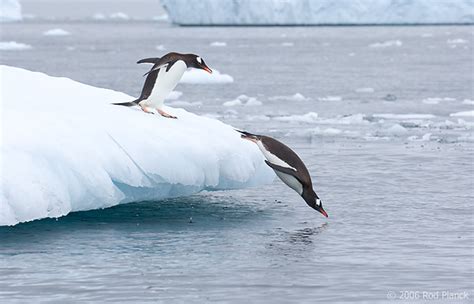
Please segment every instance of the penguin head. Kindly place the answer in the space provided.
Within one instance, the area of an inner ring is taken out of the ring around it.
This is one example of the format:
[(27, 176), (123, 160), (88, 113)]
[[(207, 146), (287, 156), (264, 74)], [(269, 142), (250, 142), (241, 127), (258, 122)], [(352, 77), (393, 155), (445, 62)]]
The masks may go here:
[(190, 68), (195, 68), (204, 70), (209, 73), (212, 74), (212, 70), (208, 67), (204, 61), (200, 56), (193, 54), (189, 54), (189, 59), (187, 63), (187, 66)]
[(302, 196), (303, 198), (310, 207), (316, 210), (322, 214), (323, 216), (328, 217), (328, 215), (324, 209), (323, 208), (322, 202), (318, 196), (314, 191), (307, 191), (308, 194), (305, 193), (304, 192)]

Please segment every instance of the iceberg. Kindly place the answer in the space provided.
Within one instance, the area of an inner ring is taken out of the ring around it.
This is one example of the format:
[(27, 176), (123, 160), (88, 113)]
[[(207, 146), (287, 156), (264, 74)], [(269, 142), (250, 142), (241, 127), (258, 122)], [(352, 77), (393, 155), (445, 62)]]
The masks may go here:
[(164, 8), (168, 13), (173, 23), (184, 25), (327, 25), (360, 24), (472, 24), (474, 20), (474, 2), (469, 0), (436, 1), (428, 0), (327, 0), (180, 0), (160, 0)]
[(21, 9), (21, 6), (18, 0), (0, 0), (0, 22), (22, 21)]
[(232, 127), (214, 119), (199, 116), (178, 108), (165, 107), (166, 111), (178, 116), (177, 120), (144, 113), (140, 109), (114, 106), (109, 103), (133, 100), (131, 96), (116, 91), (89, 86), (66, 78), (52, 77), (45, 74), (7, 66), (0, 66), (0, 74), (2, 81), (1, 105), (2, 115), (0, 183), (0, 225), (10, 225), (42, 218), (63, 216), (70, 212), (104, 208), (133, 201), (156, 200), (189, 195), (205, 190), (219, 190), (245, 188), (271, 182), (274, 177), (272, 170), (266, 166), (257, 146), (242, 139)]

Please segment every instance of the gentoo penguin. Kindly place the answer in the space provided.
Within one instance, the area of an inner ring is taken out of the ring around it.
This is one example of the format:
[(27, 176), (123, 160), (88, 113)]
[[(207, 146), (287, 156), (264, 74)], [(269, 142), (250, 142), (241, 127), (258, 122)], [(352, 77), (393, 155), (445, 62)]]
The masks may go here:
[(134, 101), (122, 103), (112, 103), (115, 105), (130, 106), (139, 105), (145, 113), (153, 113), (151, 109), (155, 109), (163, 116), (169, 118), (177, 118), (161, 110), (164, 100), (167, 96), (176, 86), (187, 68), (197, 68), (212, 73), (212, 70), (207, 66), (202, 58), (194, 54), (183, 54), (172, 52), (160, 58), (148, 58), (139, 60), (137, 63), (150, 63), (154, 64), (150, 71), (144, 74), (146, 78), (140, 97)]
[(306, 167), (302, 161), (294, 151), (284, 144), (268, 136), (258, 135), (252, 134), (244, 131), (236, 130), (241, 133), (241, 137), (256, 143), (266, 159), (265, 163), (273, 169), (278, 177), (288, 186), (297, 192), (305, 201), (310, 207), (318, 211), (326, 217), (329, 216), (323, 208), (322, 203), (318, 195), (314, 192), (310, 175)]

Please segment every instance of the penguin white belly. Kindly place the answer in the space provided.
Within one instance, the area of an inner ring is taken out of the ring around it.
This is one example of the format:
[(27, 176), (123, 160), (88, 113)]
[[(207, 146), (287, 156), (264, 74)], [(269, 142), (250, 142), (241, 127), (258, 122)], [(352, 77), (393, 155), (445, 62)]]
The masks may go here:
[(303, 187), (301, 183), (294, 177), (288, 174), (284, 173), (274, 170), (278, 177), (288, 186), (294, 190), (300, 195), (304, 194), (303, 193)]
[(177, 62), (176, 61), (167, 73), (166, 70), (167, 66), (160, 68), (156, 79), (155, 84), (150, 95), (146, 100), (146, 104), (151, 107), (160, 109), (163, 106), (164, 100), (168, 95), (176, 86), (186, 70), (187, 66), (185, 62), (179, 59)]
[(261, 141), (256, 141), (257, 145), (263, 154), (266, 159), (273, 164), (283, 167), (289, 168), (295, 170), (296, 172), (296, 169), (290, 166), (290, 165), (279, 158), (266, 149)]

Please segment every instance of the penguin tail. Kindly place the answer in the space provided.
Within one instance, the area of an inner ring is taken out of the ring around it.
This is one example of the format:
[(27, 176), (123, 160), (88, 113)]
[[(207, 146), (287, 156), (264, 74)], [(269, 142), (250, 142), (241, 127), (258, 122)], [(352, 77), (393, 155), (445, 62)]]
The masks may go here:
[(138, 105), (139, 100), (138, 102), (138, 100), (135, 100), (130, 102), (116, 103), (112, 103), (112, 105), (117, 105), (129, 107), (133, 106)]

